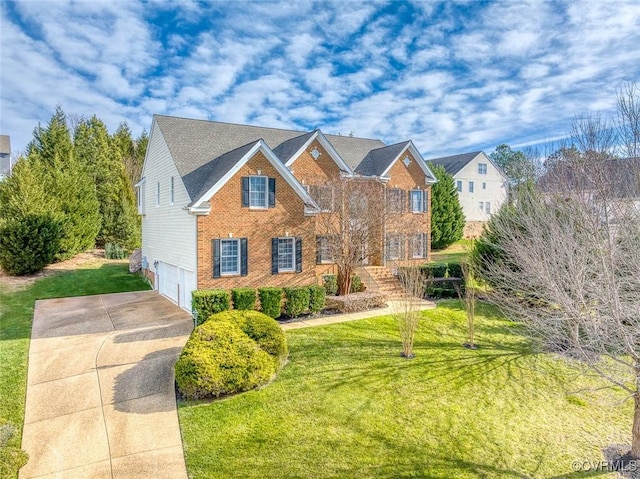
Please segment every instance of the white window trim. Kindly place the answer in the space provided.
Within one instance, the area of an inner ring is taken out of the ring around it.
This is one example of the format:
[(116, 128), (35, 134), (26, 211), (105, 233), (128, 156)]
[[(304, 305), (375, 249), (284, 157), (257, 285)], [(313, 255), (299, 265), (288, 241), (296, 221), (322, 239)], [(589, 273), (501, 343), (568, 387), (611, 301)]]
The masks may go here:
[(159, 180), (156, 184), (156, 207), (159, 207), (160, 205), (160, 195), (161, 189)]
[[(296, 244), (295, 237), (278, 237), (278, 273), (295, 272), (296, 270)], [(284, 240), (291, 241), (292, 245), (292, 259), (291, 264), (292, 264), (291, 268), (280, 268), (280, 240)]]
[[(411, 205), (411, 212), (414, 213), (423, 213), (424, 195), (424, 191), (419, 189), (414, 189), (410, 191)], [(417, 194), (415, 193), (419, 193), (420, 200), (419, 201), (419, 209), (417, 210), (414, 209), (414, 194)]]
[[(231, 239), (220, 239), (220, 276), (236, 276), (241, 274), (240, 270), (241, 258), (241, 247), (239, 238), (233, 238)], [(234, 271), (222, 272), (223, 256), (223, 242), (235, 242), (237, 247), (237, 251), (236, 270)]]
[[(487, 175), (488, 171), (487, 164), (485, 163), (478, 163), (478, 174), (485, 175)], [(480, 171), (483, 169), (484, 169), (484, 171)], [(485, 168), (482, 168), (483, 167)]]
[(474, 193), (475, 189), (474, 181), (470, 181), (467, 183), (469, 183), (468, 187), (469, 193)]
[(457, 180), (456, 183), (456, 188), (457, 192), (462, 193), (463, 189), (463, 182), (461, 180)]
[(487, 215), (491, 215), (491, 202), (485, 202), (485, 212)]
[(482, 182), (482, 189), (485, 190), (486, 190), (487, 185), (486, 182)]
[(175, 183), (174, 176), (171, 176), (170, 181), (170, 203), (168, 204), (172, 205), (174, 204), (175, 196)]
[[(319, 236), (320, 240), (320, 255), (319, 253), (320, 259), (320, 264), (332, 264), (333, 260), (331, 256), (331, 246), (329, 242), (330, 241), (329, 236)], [(328, 258), (324, 258), (322, 253), (324, 250), (327, 254)], [(323, 243), (325, 243), (325, 247), (323, 249)]]
[[(412, 259), (422, 259), (426, 257), (426, 237), (425, 233), (414, 233), (412, 240)], [(416, 254), (416, 239), (418, 236), (420, 239), (420, 250), (417, 256)]]
[[(269, 203), (269, 181), (267, 176), (261, 175), (249, 175), (249, 208), (256, 210), (264, 210), (268, 209)], [(264, 206), (258, 206), (252, 205), (252, 179), (259, 178), (264, 179), (265, 185), (264, 199), (265, 203)]]
[(485, 201), (484, 203), (484, 201), (480, 201), (479, 203), (479, 207), (480, 211), (484, 212)]
[[(399, 234), (390, 234), (388, 237), (389, 245), (387, 249), (390, 252), (387, 259), (392, 260), (396, 260), (400, 259), (401, 254), (402, 250), (402, 236)], [(391, 246), (391, 239), (397, 240), (397, 249), (394, 255)]]

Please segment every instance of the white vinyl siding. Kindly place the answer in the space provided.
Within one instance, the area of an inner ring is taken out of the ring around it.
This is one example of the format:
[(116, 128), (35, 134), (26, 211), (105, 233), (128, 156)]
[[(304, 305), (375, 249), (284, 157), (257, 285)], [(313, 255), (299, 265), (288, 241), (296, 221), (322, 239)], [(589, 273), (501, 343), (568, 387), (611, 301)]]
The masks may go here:
[(173, 175), (170, 179), (170, 205), (172, 205), (174, 204), (175, 194), (175, 186), (174, 177)]
[(160, 205), (161, 187), (160, 182), (157, 182), (156, 185), (156, 207), (159, 207)]
[[(168, 150), (160, 129), (153, 124), (142, 176), (146, 179), (142, 186), (141, 205), (145, 214), (142, 218), (142, 254), (147, 260), (150, 270), (155, 273), (155, 261), (163, 262), (184, 270), (189, 284), (183, 285), (190, 291), (197, 288), (196, 279), (197, 262), (196, 245), (196, 218), (181, 208), (191, 201)], [(174, 205), (169, 205), (168, 201), (155, 208), (158, 182), (168, 185), (172, 175), (174, 178)], [(184, 308), (190, 310), (190, 301), (185, 300)]]

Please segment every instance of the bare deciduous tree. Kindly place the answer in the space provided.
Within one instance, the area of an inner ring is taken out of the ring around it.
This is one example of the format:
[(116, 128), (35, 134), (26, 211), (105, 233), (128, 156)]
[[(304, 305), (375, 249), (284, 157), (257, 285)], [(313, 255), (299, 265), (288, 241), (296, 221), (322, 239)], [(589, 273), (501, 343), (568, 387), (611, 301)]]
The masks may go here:
[(417, 266), (401, 268), (398, 271), (398, 278), (400, 283), (405, 291), (404, 295), (393, 302), (393, 314), (398, 324), (402, 345), (402, 350), (401, 355), (409, 360), (414, 357), (413, 349), (415, 337), (417, 332), (421, 315), (419, 305), (424, 292), (424, 276)]
[(617, 100), (617, 119), (616, 123), (622, 145), (622, 155), (633, 158), (640, 157), (640, 87), (634, 82), (627, 82), (618, 93)]
[[(635, 404), (630, 457), (640, 458), (640, 164), (637, 159), (613, 159), (605, 150), (600, 157), (592, 155), (586, 160), (584, 155), (572, 161), (566, 160), (548, 171), (542, 183), (543, 190), (523, 191), (515, 204), (491, 220), (490, 231), (481, 241), (492, 238), (494, 255), (476, 255), (481, 274), (494, 286), (490, 298), (511, 317), (521, 320), (534, 339), (546, 349), (576, 359), (616, 387), (626, 391)], [(603, 139), (585, 138), (585, 146), (609, 145), (607, 136)], [(590, 136), (597, 131), (598, 122), (575, 129)]]

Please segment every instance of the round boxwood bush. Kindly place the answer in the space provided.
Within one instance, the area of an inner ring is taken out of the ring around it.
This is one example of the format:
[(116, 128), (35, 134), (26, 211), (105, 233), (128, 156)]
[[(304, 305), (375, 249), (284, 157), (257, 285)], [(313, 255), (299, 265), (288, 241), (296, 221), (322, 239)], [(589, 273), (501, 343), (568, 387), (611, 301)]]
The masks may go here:
[(225, 395), (245, 391), (267, 383), (276, 373), (276, 364), (273, 358), (242, 330), (236, 323), (224, 320), (205, 321), (193, 331), (182, 352), (175, 366), (176, 382), (181, 393), (186, 399), (195, 399)]
[(285, 336), (280, 326), (275, 320), (261, 312), (250, 310), (233, 310), (220, 313), (210, 316), (209, 321), (227, 321), (236, 324), (246, 335), (257, 343), (259, 347), (273, 358), (277, 368), (281, 366), (287, 358), (288, 352), (288, 348)]

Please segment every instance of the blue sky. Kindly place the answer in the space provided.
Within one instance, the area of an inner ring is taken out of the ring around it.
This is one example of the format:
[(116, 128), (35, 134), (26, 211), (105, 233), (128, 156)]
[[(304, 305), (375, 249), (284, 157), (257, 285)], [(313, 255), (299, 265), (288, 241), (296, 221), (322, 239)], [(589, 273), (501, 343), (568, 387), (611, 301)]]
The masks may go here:
[(627, 81), (640, 82), (640, 4), (636, 1), (432, 2), (321, 1), (252, 2), (146, 1), (0, 1), (0, 134), (11, 134), (13, 150), (23, 150), (38, 122), (46, 123), (59, 103), (67, 114), (100, 116), (112, 132), (122, 120), (128, 122), (135, 135), (150, 127), (153, 113), (304, 130), (318, 128), (327, 133), (379, 138), (389, 144), (411, 138), (426, 158), (483, 149), (488, 152), (502, 142), (516, 147), (556, 140), (566, 134), (573, 116), (596, 110), (607, 116), (614, 115), (616, 91)]

